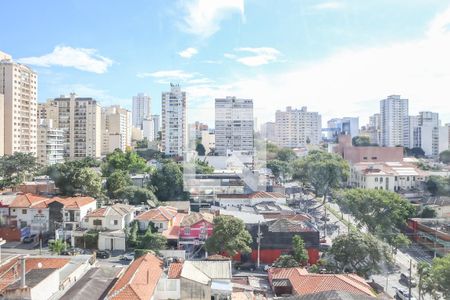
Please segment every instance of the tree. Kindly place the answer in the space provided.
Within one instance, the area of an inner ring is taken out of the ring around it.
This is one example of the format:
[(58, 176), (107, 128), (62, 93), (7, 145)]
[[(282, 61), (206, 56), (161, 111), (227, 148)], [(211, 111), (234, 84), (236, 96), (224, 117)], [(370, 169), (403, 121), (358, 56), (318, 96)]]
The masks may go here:
[(450, 150), (446, 150), (442, 152), (441, 152), (439, 156), (439, 158), (440, 162), (441, 162), (445, 164), (450, 164)]
[(129, 245), (133, 247), (136, 246), (137, 241), (138, 227), (138, 222), (136, 221), (135, 220), (132, 224), (131, 228), (130, 228), (128, 240)]
[(207, 161), (204, 161), (197, 159), (195, 161), (195, 173), (198, 174), (212, 174), (214, 171), (214, 167), (210, 166)]
[(144, 139), (142, 140), (136, 141), (136, 148), (148, 148), (149, 144), (149, 142), (147, 138), (148, 137), (144, 137)]
[(32, 153), (15, 152), (13, 155), (5, 155), (0, 158), (0, 189), (7, 187), (15, 187), (19, 185), (25, 181), (29, 177), (33, 175), (37, 170), (38, 166), (36, 162), (36, 159)]
[(305, 158), (295, 161), (293, 168), (293, 178), (295, 179), (311, 185), (315, 193), (316, 197), (323, 197), (323, 204), (325, 204), (327, 197), (332, 189), (340, 187), (347, 179), (349, 175), (349, 164), (339, 156), (335, 154), (328, 153), (321, 151), (313, 150)]
[(106, 181), (106, 189), (109, 197), (114, 199), (118, 199), (118, 194), (115, 192), (122, 190), (126, 187), (132, 185), (132, 181), (127, 171), (121, 170), (115, 170), (114, 172), (110, 174)]
[(289, 255), (280, 255), (277, 259), (273, 264), (273, 267), (280, 268), (292, 268), (301, 266), (299, 264), (299, 263), (293, 256)]
[(60, 255), (62, 251), (66, 249), (66, 242), (58, 239), (50, 243), (49, 244), (49, 250), (53, 253), (59, 255)]
[(405, 235), (401, 233), (399, 233), (394, 235), (393, 236), (393, 237), (389, 239), (389, 241), (391, 245), (394, 249), (394, 252), (396, 252), (398, 248), (407, 247), (411, 244), (411, 240)]
[(431, 277), (431, 281), (434, 285), (434, 289), (438, 292), (441, 293), (444, 299), (450, 299), (450, 254), (448, 254), (441, 258), (437, 258), (433, 259), (430, 273)]
[(158, 200), (155, 195), (150, 189), (138, 187), (136, 186), (126, 186), (120, 189), (119, 189), (114, 192), (118, 199), (127, 199), (131, 205), (139, 205), (148, 201), (152, 201), (156, 204)]
[(450, 194), (450, 178), (445, 178), (440, 176), (436, 176), (432, 175), (431, 177), (430, 175), (426, 183), (426, 187), (429, 192), (434, 196), (449, 196)]
[(371, 141), (370, 143), (370, 138), (366, 136), (356, 136), (352, 138), (352, 145), (356, 147), (371, 146), (372, 146)]
[(91, 196), (95, 198), (102, 196), (102, 180), (99, 174), (91, 168), (81, 168), (74, 178), (74, 182), (73, 183), (76, 188), (77, 192), (83, 195)]
[(102, 172), (103, 176), (107, 177), (111, 174), (116, 170), (126, 171), (133, 174), (136, 173), (145, 173), (150, 169), (147, 165), (146, 160), (139, 156), (136, 152), (130, 151), (123, 151), (119, 149), (115, 149), (113, 152), (107, 155), (104, 162), (102, 166)]
[(157, 170), (156, 173), (152, 176), (151, 183), (155, 190), (155, 194), (158, 199), (162, 201), (173, 200), (183, 200), (188, 199), (187, 193), (184, 192), (183, 179), (183, 174), (180, 167), (177, 163), (173, 162), (168, 162), (163, 165), (161, 169)]
[(332, 246), (329, 250), (328, 254), (330, 255), (330, 265), (338, 272), (354, 272), (361, 276), (366, 277), (371, 274), (375, 274), (380, 272), (380, 264), (385, 263), (391, 264), (392, 255), (389, 255), (389, 250), (376, 239), (373, 236), (354, 231), (353, 231), (345, 235), (341, 235), (334, 239)]
[(156, 233), (152, 233), (151, 231), (147, 231), (143, 237), (142, 238), (140, 242), (139, 248), (141, 249), (145, 249), (152, 250), (156, 252), (165, 249), (167, 246), (167, 239), (163, 235)]
[(349, 211), (354, 217), (360, 226), (366, 226), (369, 232), (380, 237), (390, 243), (396, 234), (395, 228), (399, 228), (405, 224), (408, 218), (413, 216), (415, 212), (414, 207), (406, 200), (397, 194), (389, 191), (383, 190), (351, 189), (343, 192), (341, 197), (338, 198), (338, 203), (345, 211)]
[(417, 158), (421, 158), (425, 157), (425, 153), (423, 149), (419, 147), (409, 148), (405, 147), (404, 150), (406, 156), (410, 156)]
[(271, 160), (267, 162), (266, 167), (271, 170), (272, 173), (275, 177), (280, 179), (288, 176), (290, 172), (290, 168), (288, 163), (284, 161), (280, 160)]
[(423, 296), (423, 294), (428, 293), (432, 294), (432, 289), (430, 283), (430, 276), (431, 266), (429, 263), (423, 262), (418, 262), (417, 269), (417, 273), (419, 278), (418, 282), (418, 286), (419, 300), (421, 300)]
[(435, 210), (432, 208), (428, 206), (427, 206), (425, 207), (424, 207), (420, 214), (420, 218), (436, 218), (437, 214)]
[(215, 253), (225, 253), (231, 256), (233, 256), (239, 253), (247, 253), (251, 252), (250, 245), (252, 241), (252, 238), (250, 234), (245, 228), (243, 221), (232, 216), (219, 216), (214, 218), (214, 228), (212, 236), (208, 238), (205, 245), (208, 252)]
[(295, 235), (292, 239), (293, 249), (293, 257), (298, 263), (302, 265), (306, 265), (309, 257), (303, 240), (299, 235)]
[(296, 159), (297, 157), (297, 156), (293, 150), (289, 148), (283, 148), (279, 150), (277, 154), (277, 159), (286, 162), (290, 162)]
[(197, 143), (196, 146), (196, 151), (199, 156), (205, 156), (206, 150), (203, 144), (201, 143)]

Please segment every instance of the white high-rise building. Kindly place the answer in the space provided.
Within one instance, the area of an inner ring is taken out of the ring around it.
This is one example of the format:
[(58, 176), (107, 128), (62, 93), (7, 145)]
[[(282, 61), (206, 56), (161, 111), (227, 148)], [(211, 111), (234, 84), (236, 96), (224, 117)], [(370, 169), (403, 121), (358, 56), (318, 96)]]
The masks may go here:
[(440, 141), (440, 127), (439, 114), (427, 111), (423, 111), (425, 112), (420, 112), (418, 116), (409, 116), (410, 143), (409, 144), (410, 148), (419, 147), (423, 149), (426, 156), (436, 157), (439, 155)]
[(38, 127), (37, 152), (37, 162), (42, 165), (50, 165), (64, 162), (64, 131), (53, 127), (53, 119), (40, 119), (40, 123)]
[(102, 145), (102, 156), (112, 152), (116, 149), (126, 150), (128, 146), (131, 146), (131, 121), (131, 112), (117, 105), (116, 105), (105, 108), (102, 109), (102, 134), (103, 138)]
[(321, 142), (321, 132), (322, 126), (321, 115), (317, 112), (308, 112), (306, 107), (302, 107), (301, 109), (293, 109), (287, 106), (286, 111), (277, 110), (275, 117), (275, 127), (276, 141), (278, 146), (292, 148), (303, 147), (308, 144), (317, 145)]
[(47, 114), (47, 119), (51, 119), (56, 118), (55, 127), (64, 130), (64, 145), (65, 157), (73, 159), (88, 157), (100, 157), (102, 148), (102, 135), (101, 108), (97, 101), (92, 98), (85, 98), (77, 97), (76, 93), (71, 93), (69, 97), (62, 96), (48, 101), (40, 106), (40, 115)]
[(3, 156), (4, 154), (4, 95), (2, 94), (0, 94), (0, 156)]
[(351, 136), (352, 138), (358, 136), (359, 134), (359, 118), (357, 117), (346, 117), (342, 118), (336, 118), (332, 119), (327, 122), (328, 129), (327, 138), (330, 139), (335, 139), (341, 134), (347, 134)]
[(241, 99), (234, 97), (225, 97), (227, 98), (215, 99), (215, 151), (218, 155), (223, 156), (227, 155), (235, 151), (247, 155), (253, 155), (254, 151), (254, 128), (253, 105), (253, 99)]
[(438, 152), (440, 153), (442, 152), (450, 149), (450, 124), (447, 124), (444, 126), (439, 127), (439, 148)]
[(160, 128), (160, 115), (152, 115), (151, 117), (153, 121), (154, 141), (155, 140), (159, 139), (158, 134), (159, 133), (161, 129)]
[(151, 97), (143, 93), (139, 93), (138, 95), (134, 96), (133, 95), (132, 110), (132, 117), (133, 119), (132, 124), (133, 126), (138, 128), (143, 129), (143, 120), (147, 118), (150, 118), (151, 114)]
[(186, 92), (182, 91), (178, 84), (171, 84), (171, 90), (168, 92), (163, 92), (162, 95), (162, 150), (166, 155), (177, 156), (182, 156), (186, 146), (187, 138), (186, 99)]
[(408, 144), (409, 138), (409, 127), (408, 123), (409, 119), (409, 103), (408, 99), (403, 99), (398, 95), (392, 95), (380, 101), (381, 145), (394, 147), (399, 145), (404, 146)]
[(143, 119), (143, 137), (147, 139), (149, 141), (154, 141), (155, 139), (155, 133), (154, 122), (152, 118), (150, 117)]
[(26, 66), (13, 61), (11, 56), (0, 51), (0, 94), (4, 95), (3, 106), (3, 113), (1, 116), (4, 128), (4, 140), (3, 153), (9, 155), (18, 152), (37, 154), (37, 87), (38, 76), (33, 70)]
[(376, 144), (380, 145), (381, 143), (381, 115), (377, 113), (369, 117), (369, 123), (367, 127), (367, 130), (369, 135), (370, 141), (372, 144)]

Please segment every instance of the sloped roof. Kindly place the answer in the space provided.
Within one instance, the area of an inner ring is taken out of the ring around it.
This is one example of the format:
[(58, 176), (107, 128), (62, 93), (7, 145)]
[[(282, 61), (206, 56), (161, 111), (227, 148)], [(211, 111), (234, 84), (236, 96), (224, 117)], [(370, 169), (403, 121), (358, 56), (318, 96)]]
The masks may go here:
[(56, 201), (62, 204), (63, 204), (65, 209), (78, 209), (86, 205), (88, 205), (96, 201), (94, 198), (90, 197), (65, 197), (63, 198), (59, 197), (55, 197), (50, 200), (55, 201)]
[(292, 286), (294, 292), (298, 295), (306, 295), (329, 291), (341, 291), (353, 294), (374, 297), (375, 295), (369, 285), (364, 280), (364, 279), (354, 274), (309, 274), (306, 270), (299, 268), (271, 268), (269, 271), (269, 277), (271, 280), (273, 286), (273, 280), (281, 280), (288, 279)]
[(29, 193), (25, 194), (19, 194), (13, 199), (9, 205), (9, 207), (14, 208), (46, 208), (48, 203), (52, 200), (49, 198), (40, 196)]
[(185, 263), (191, 264), (211, 279), (231, 279), (232, 275), (231, 270), (231, 260), (225, 261), (214, 261), (202, 260), (200, 261), (186, 261)]
[(182, 269), (183, 267), (183, 263), (179, 262), (174, 262), (169, 265), (168, 274), (168, 278), (171, 279), (175, 279), (180, 278)]
[(181, 223), (181, 226), (191, 226), (196, 224), (201, 221), (203, 221), (213, 224), (214, 215), (210, 213), (204, 213), (194, 212), (184, 217)]
[(102, 207), (93, 211), (86, 216), (87, 217), (97, 217), (114, 216), (112, 215), (119, 216), (124, 216), (133, 212), (134, 211), (134, 207), (129, 205), (123, 204), (118, 204), (120, 203), (110, 206)]
[(151, 299), (161, 275), (163, 271), (163, 261), (152, 254), (148, 253), (133, 261), (120, 278), (116, 282), (106, 298), (107, 299), (122, 300), (144, 300)]
[(323, 291), (325, 292), (320, 292), (312, 294), (304, 295), (299, 295), (281, 298), (281, 299), (286, 300), (369, 300), (375, 298), (372, 296), (367, 296), (359, 294), (355, 294), (343, 291)]
[(153, 209), (151, 209), (137, 216), (136, 219), (142, 221), (168, 221), (175, 217), (177, 213), (177, 209), (173, 207), (167, 206), (160, 206)]
[(163, 231), (162, 234), (164, 236), (168, 239), (178, 239), (179, 237), (180, 229), (180, 225), (183, 219), (187, 214), (179, 213), (177, 213), (173, 219), (173, 223), (171, 227), (170, 225), (169, 228)]
[(280, 198), (286, 199), (286, 195), (276, 192), (269, 192), (261, 191), (259, 192), (255, 192), (248, 194), (217, 194), (217, 198), (219, 199), (223, 199), (227, 198), (232, 199), (238, 199), (236, 198), (242, 199), (242, 198), (246, 199), (267, 198), (275, 199)]
[(294, 221), (290, 219), (282, 218), (283, 219), (278, 219), (274, 221), (269, 225), (268, 230), (271, 232), (304, 232), (315, 231), (315, 229), (313, 229), (311, 225), (306, 222), (304, 222)]

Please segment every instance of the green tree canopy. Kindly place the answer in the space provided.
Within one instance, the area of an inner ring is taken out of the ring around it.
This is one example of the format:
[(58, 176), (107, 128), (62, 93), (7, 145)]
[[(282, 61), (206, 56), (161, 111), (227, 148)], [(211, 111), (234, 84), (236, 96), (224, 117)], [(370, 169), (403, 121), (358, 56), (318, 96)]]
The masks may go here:
[(202, 143), (198, 142), (196, 145), (196, 151), (199, 156), (204, 156), (206, 154), (206, 150)]
[(450, 150), (446, 150), (442, 152), (441, 152), (439, 156), (439, 160), (443, 163), (448, 164), (450, 164)]
[(195, 173), (198, 174), (212, 174), (214, 171), (214, 167), (210, 166), (207, 161), (204, 161), (197, 159), (195, 161)]
[(65, 241), (63, 241), (58, 239), (49, 243), (49, 250), (54, 254), (60, 255), (62, 251), (66, 249), (66, 245)]
[(370, 138), (366, 136), (356, 136), (352, 138), (352, 145), (356, 147), (368, 146), (372, 146), (371, 141), (370, 143)]
[(267, 162), (266, 167), (271, 170), (272, 174), (277, 178), (279, 179), (288, 177), (291, 173), (291, 169), (288, 163), (284, 161), (280, 160), (271, 160)]
[(121, 170), (115, 170), (114, 172), (110, 174), (106, 181), (106, 187), (107, 193), (110, 198), (117, 199), (119, 195), (115, 192), (120, 191), (121, 191), (126, 187), (132, 185), (132, 181), (130, 176), (127, 171)]
[(445, 178), (445, 177), (431, 175), (428, 179), (426, 183), (426, 187), (429, 192), (434, 196), (450, 196), (450, 177)]
[(419, 147), (409, 148), (405, 147), (404, 150), (405, 155), (409, 157), (412, 157), (421, 158), (425, 157), (425, 153), (423, 149)]
[(290, 162), (298, 158), (297, 157), (297, 156), (293, 150), (289, 148), (283, 148), (279, 150), (277, 154), (277, 159), (286, 162)]
[(316, 150), (310, 152), (307, 156), (294, 162), (293, 167), (293, 178), (301, 181), (304, 183), (311, 185), (317, 197), (324, 196), (324, 204), (326, 200), (326, 196), (330, 193), (332, 189), (340, 187), (347, 179), (349, 175), (349, 164), (338, 155)]
[(124, 187), (119, 189), (114, 192), (117, 198), (120, 199), (127, 199), (131, 205), (139, 205), (143, 203), (145, 204), (148, 200), (152, 201), (156, 204), (158, 200), (154, 193), (149, 189), (135, 186), (126, 186)]
[(273, 267), (280, 268), (290, 268), (299, 267), (300, 265), (299, 263), (293, 256), (289, 255), (282, 255), (277, 258), (277, 260), (273, 263)]
[(179, 165), (174, 162), (170, 161), (163, 164), (162, 168), (156, 171), (156, 173), (152, 176), (151, 180), (151, 184), (155, 190), (155, 194), (160, 201), (175, 200), (184, 200), (188, 198), (188, 194), (184, 192), (183, 181), (183, 174), (181, 169)]
[(107, 177), (116, 170), (126, 171), (133, 174), (136, 173), (144, 173), (150, 170), (147, 165), (146, 160), (139, 156), (136, 152), (130, 151), (123, 152), (123, 151), (119, 149), (115, 149), (113, 152), (107, 155), (102, 166), (102, 170), (103, 176)]
[(23, 183), (26, 179), (31, 177), (37, 171), (38, 167), (36, 159), (32, 153), (26, 153), (16, 152), (12, 155), (5, 155), (0, 158), (0, 189), (7, 187), (15, 187)]
[(353, 231), (348, 234), (339, 236), (333, 240), (333, 244), (328, 253), (330, 266), (340, 273), (343, 272), (354, 272), (361, 276), (367, 277), (370, 274), (376, 274), (380, 272), (380, 265), (385, 262), (392, 263), (390, 254), (388, 248), (384, 246), (376, 239), (373, 236)]
[(308, 257), (308, 252), (305, 247), (304, 241), (303, 240), (299, 235), (295, 235), (292, 239), (293, 254), (293, 258), (300, 264), (302, 265), (306, 265), (308, 261), (309, 255)]
[(208, 252), (215, 253), (226, 253), (231, 256), (233, 256), (238, 253), (247, 253), (251, 252), (250, 245), (252, 241), (252, 238), (250, 234), (245, 228), (243, 221), (237, 218), (230, 216), (219, 216), (214, 218), (214, 228), (212, 236), (208, 238), (205, 245)]
[(450, 254), (448, 254), (441, 258), (435, 258), (432, 263), (431, 270), (431, 278), (434, 285), (436, 291), (437, 291), (443, 295), (444, 299), (450, 299)]
[(425, 206), (420, 213), (420, 218), (435, 218), (437, 215), (436, 211), (432, 208), (428, 206)]
[(147, 231), (143, 237), (142, 237), (139, 245), (139, 249), (143, 249), (152, 250), (156, 252), (160, 250), (166, 249), (167, 245), (167, 240), (163, 235), (156, 233), (152, 233), (151, 231)]

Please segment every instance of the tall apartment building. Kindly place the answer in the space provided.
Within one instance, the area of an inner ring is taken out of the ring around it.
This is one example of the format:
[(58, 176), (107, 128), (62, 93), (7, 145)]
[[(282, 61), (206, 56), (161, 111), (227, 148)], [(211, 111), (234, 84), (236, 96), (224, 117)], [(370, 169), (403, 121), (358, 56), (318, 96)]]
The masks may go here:
[(156, 140), (160, 137), (158, 137), (158, 133), (161, 131), (160, 124), (160, 115), (152, 115), (151, 117), (153, 122), (154, 140)]
[(440, 127), (439, 114), (427, 111), (423, 111), (425, 112), (420, 112), (418, 116), (409, 116), (409, 131), (410, 129), (409, 137), (410, 141), (409, 144), (410, 148), (418, 147), (422, 148), (427, 156), (437, 157), (439, 155), (440, 143), (439, 145)]
[(369, 117), (369, 123), (366, 129), (371, 143), (380, 145), (381, 143), (381, 117), (380, 113), (377, 113)]
[(182, 91), (178, 84), (171, 84), (171, 91), (162, 93), (162, 140), (161, 142), (162, 150), (166, 155), (177, 156), (182, 156), (186, 146), (187, 138), (186, 133), (187, 129), (186, 108), (186, 92)]
[(328, 129), (327, 136), (328, 139), (337, 139), (338, 136), (342, 134), (349, 134), (352, 138), (359, 135), (359, 117), (345, 117), (343, 118), (334, 118), (328, 121), (327, 124)]
[(409, 138), (409, 103), (408, 99), (403, 99), (398, 95), (392, 95), (380, 101), (380, 112), (381, 146), (404, 146), (408, 144)]
[(253, 155), (254, 151), (254, 128), (253, 105), (253, 99), (241, 99), (234, 97), (227, 97), (215, 99), (215, 151), (218, 155), (223, 156), (227, 155), (231, 152), (237, 151), (243, 154)]
[(113, 105), (113, 106), (102, 108), (102, 156), (112, 152), (116, 149), (120, 149), (124, 152), (128, 146), (131, 146), (132, 122), (131, 116), (131, 112), (117, 105)]
[(4, 154), (4, 95), (2, 94), (0, 94), (0, 156), (3, 156)]
[(151, 117), (151, 97), (146, 94), (142, 93), (139, 93), (135, 96), (133, 96), (132, 105), (132, 124), (133, 126), (138, 128), (143, 129), (143, 120)]
[(40, 123), (38, 126), (37, 153), (37, 162), (42, 165), (50, 165), (64, 162), (64, 132), (62, 129), (54, 128), (53, 125), (53, 120), (49, 119), (40, 119)]
[(302, 107), (301, 109), (292, 109), (291, 107), (287, 107), (285, 112), (278, 110), (275, 115), (275, 126), (276, 142), (278, 146), (292, 148), (303, 147), (308, 144), (317, 145), (321, 142), (321, 132), (322, 126), (321, 115), (317, 112), (308, 112), (306, 107)]
[(37, 153), (37, 87), (38, 76), (33, 70), (26, 66), (13, 61), (10, 55), (0, 52), (0, 94), (4, 95), (3, 105), (4, 112), (1, 117), (4, 122), (4, 154), (13, 154), (14, 152)]
[(269, 141), (274, 142), (275, 142), (276, 138), (275, 131), (275, 122), (266, 122), (261, 125), (260, 134), (261, 132), (261, 137)]
[(64, 131), (64, 156), (71, 159), (75, 159), (87, 157), (101, 157), (102, 141), (101, 107), (95, 99), (91, 98), (77, 97), (76, 93), (71, 93), (69, 97), (62, 96), (48, 101), (40, 106), (40, 117), (46, 115), (48, 119), (56, 120), (54, 126)]

